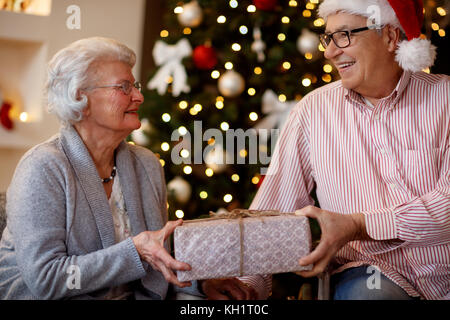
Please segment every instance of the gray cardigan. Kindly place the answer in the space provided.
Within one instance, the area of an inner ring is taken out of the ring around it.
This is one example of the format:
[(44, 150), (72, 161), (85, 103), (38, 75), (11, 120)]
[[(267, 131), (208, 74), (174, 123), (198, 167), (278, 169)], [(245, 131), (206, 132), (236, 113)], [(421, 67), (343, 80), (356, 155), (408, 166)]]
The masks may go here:
[[(19, 162), (7, 193), (7, 224), (0, 245), (0, 299), (94, 299), (103, 297), (110, 287), (131, 282), (135, 299), (165, 299), (168, 291), (168, 284), (163, 275), (141, 260), (131, 238), (115, 244), (113, 220), (107, 197), (92, 158), (74, 127), (66, 127), (52, 138), (28, 151)], [(130, 221), (132, 237), (143, 231), (161, 229), (167, 220), (167, 206), (164, 174), (158, 159), (148, 149), (131, 145), (123, 141), (117, 149), (116, 156), (117, 173), (120, 179), (126, 207)], [(196, 294), (198, 289), (194, 286), (188, 292)], [(80, 287), (74, 286), (78, 278)]]

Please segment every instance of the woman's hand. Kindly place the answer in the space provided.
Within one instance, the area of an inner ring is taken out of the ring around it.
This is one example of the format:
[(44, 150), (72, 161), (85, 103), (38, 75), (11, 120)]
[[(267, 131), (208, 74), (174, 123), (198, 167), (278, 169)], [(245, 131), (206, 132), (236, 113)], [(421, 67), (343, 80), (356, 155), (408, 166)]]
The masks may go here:
[(164, 243), (170, 234), (172, 234), (176, 227), (180, 226), (184, 222), (180, 219), (176, 221), (169, 221), (161, 230), (155, 231), (145, 231), (132, 238), (134, 244), (139, 254), (140, 258), (150, 264), (155, 269), (161, 272), (166, 280), (171, 283), (180, 287), (184, 287), (191, 286), (191, 282), (180, 282), (177, 278), (173, 271), (174, 270), (187, 271), (192, 268), (189, 264), (175, 260), (166, 250), (164, 247)]
[(211, 300), (253, 300), (257, 299), (257, 294), (255, 290), (250, 286), (236, 278), (231, 278), (227, 279), (211, 279), (207, 280), (199, 281), (199, 285), (200, 285), (204, 294)]

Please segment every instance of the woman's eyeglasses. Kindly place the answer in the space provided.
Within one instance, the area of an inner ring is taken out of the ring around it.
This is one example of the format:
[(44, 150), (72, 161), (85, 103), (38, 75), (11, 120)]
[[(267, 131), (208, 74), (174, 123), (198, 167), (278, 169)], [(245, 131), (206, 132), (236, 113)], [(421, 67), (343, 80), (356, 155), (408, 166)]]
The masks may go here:
[(139, 90), (140, 93), (142, 89), (142, 86), (140, 82), (135, 82), (133, 85), (132, 83), (128, 81), (125, 81), (120, 84), (109, 85), (99, 86), (90, 87), (83, 89), (86, 90), (90, 90), (100, 88), (117, 88), (121, 90), (125, 95), (129, 95), (130, 94), (133, 87)]
[(320, 42), (325, 49), (330, 43), (332, 39), (334, 43), (338, 48), (345, 48), (351, 45), (351, 41), (351, 37), (350, 39), (351, 34), (373, 29), (380, 29), (384, 26), (376, 25), (372, 25), (370, 26), (364, 27), (351, 30), (347, 30), (337, 31), (329, 34), (325, 33), (320, 35)]

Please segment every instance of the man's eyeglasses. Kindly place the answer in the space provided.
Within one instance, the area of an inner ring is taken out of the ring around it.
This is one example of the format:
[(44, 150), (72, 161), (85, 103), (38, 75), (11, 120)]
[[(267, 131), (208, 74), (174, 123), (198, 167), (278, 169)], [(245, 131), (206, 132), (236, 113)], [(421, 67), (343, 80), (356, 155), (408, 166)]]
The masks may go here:
[(351, 30), (347, 30), (337, 31), (329, 34), (325, 33), (320, 35), (320, 42), (325, 49), (330, 43), (332, 39), (334, 43), (338, 48), (344, 48), (349, 47), (351, 43), (350, 38), (351, 34), (373, 29), (380, 29), (384, 27), (380, 25), (373, 25), (364, 27)]
[(140, 93), (142, 89), (142, 86), (140, 82), (135, 82), (133, 85), (132, 83), (128, 81), (125, 81), (120, 84), (109, 85), (99, 86), (90, 87), (83, 89), (86, 90), (90, 90), (100, 88), (117, 88), (121, 90), (125, 95), (129, 95), (130, 94), (133, 87), (139, 90)]

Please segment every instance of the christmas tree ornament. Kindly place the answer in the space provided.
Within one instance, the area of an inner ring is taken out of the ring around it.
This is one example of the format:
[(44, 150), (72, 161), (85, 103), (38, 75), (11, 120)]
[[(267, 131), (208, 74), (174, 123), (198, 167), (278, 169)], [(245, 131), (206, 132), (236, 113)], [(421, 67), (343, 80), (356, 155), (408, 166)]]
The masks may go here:
[(297, 42), (297, 50), (304, 55), (310, 53), (313, 57), (317, 57), (319, 51), (318, 47), (320, 43), (319, 37), (316, 33), (312, 32), (305, 28), (302, 31), (301, 35), (298, 37)]
[(237, 72), (233, 70), (228, 70), (219, 78), (218, 85), (219, 90), (222, 95), (229, 98), (233, 98), (238, 96), (244, 91), (245, 87), (245, 82), (243, 77)]
[(131, 133), (131, 137), (133, 141), (134, 142), (139, 145), (144, 146), (145, 146), (149, 145), (150, 141), (147, 134), (151, 131), (151, 126), (148, 120), (149, 119), (142, 119), (141, 122), (141, 126), (139, 129), (135, 130)]
[(262, 40), (262, 36), (261, 31), (259, 27), (255, 27), (253, 30), (253, 35), (254, 41), (251, 46), (252, 51), (256, 52), (258, 62), (264, 62), (265, 58), (264, 50), (266, 49), (266, 45), (264, 41)]
[(180, 176), (176, 176), (175, 178), (168, 183), (167, 188), (169, 195), (173, 196), (178, 203), (183, 204), (187, 203), (191, 197), (192, 189), (191, 185), (185, 180), (181, 177)]
[[(281, 130), (291, 110), (296, 105), (298, 101), (289, 101), (281, 102), (278, 98), (276, 94), (272, 90), (268, 89), (264, 93), (262, 97), (262, 113), (267, 115), (257, 123), (254, 127), (259, 134), (261, 142), (266, 142), (270, 134), (270, 129), (277, 129)], [(265, 134), (261, 134), (261, 130), (265, 130), (267, 132)]]
[(269, 11), (270, 11), (274, 10), (277, 4), (277, 0), (253, 0), (253, 3), (258, 10)]
[(198, 69), (205, 70), (209, 70), (215, 67), (218, 61), (217, 59), (217, 55), (213, 47), (209, 45), (199, 45), (194, 49), (193, 54), (193, 60), (195, 65)]
[(7, 103), (8, 102), (3, 102), (0, 107), (0, 122), (3, 127), (8, 130), (12, 130), (14, 126), (10, 113), (12, 107), (11, 104)]
[(220, 173), (224, 172), (229, 164), (233, 163), (233, 157), (220, 145), (216, 145), (210, 149), (205, 155), (204, 159), (206, 166), (214, 171), (214, 173)]
[(182, 8), (183, 8), (182, 12), (178, 14), (178, 20), (181, 25), (185, 27), (189, 27), (193, 28), (199, 26), (201, 23), (203, 19), (203, 14), (202, 9), (199, 5), (197, 1), (192, 1), (188, 3), (183, 5)]
[(191, 45), (187, 39), (183, 38), (174, 45), (169, 45), (160, 40), (156, 41), (153, 51), (153, 55), (156, 65), (159, 66), (159, 70), (147, 85), (148, 90), (157, 89), (158, 95), (162, 95), (166, 92), (169, 80), (167, 79), (172, 78), (172, 96), (177, 97), (181, 92), (190, 93), (190, 88), (187, 82), (187, 76), (186, 71), (182, 63), (182, 59), (191, 55), (192, 51)]

